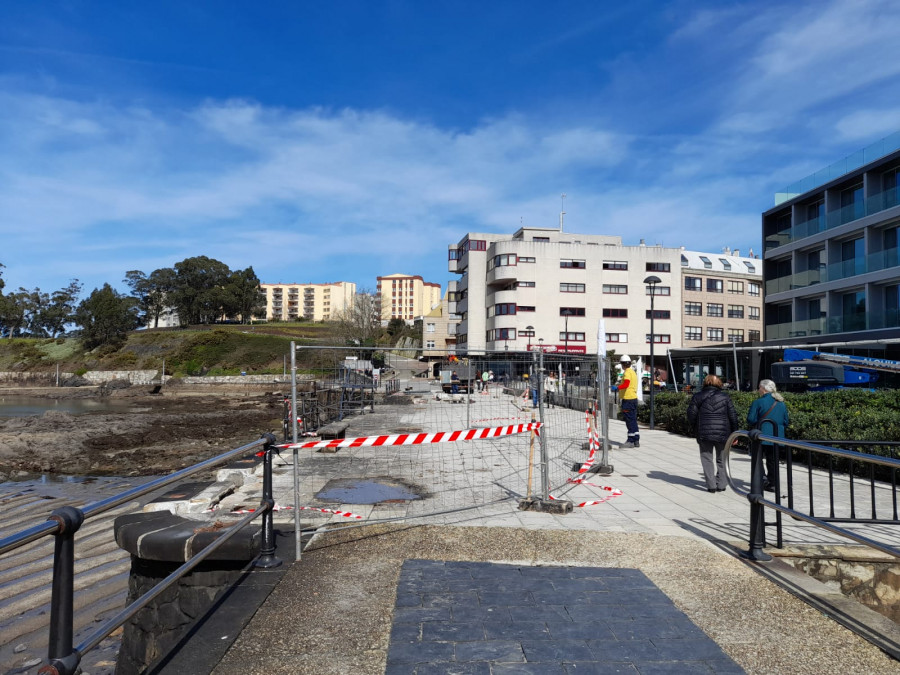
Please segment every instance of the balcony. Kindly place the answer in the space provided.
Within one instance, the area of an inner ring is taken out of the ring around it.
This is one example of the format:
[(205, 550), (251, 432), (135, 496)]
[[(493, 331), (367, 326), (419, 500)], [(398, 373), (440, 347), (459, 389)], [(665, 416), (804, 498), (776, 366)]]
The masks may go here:
[(766, 325), (765, 338), (769, 340), (837, 334), (849, 332), (900, 327), (900, 310), (893, 309), (886, 312), (871, 312), (827, 318), (821, 317), (814, 319)]
[(794, 242), (819, 233), (880, 212), (896, 206), (900, 203), (900, 199), (897, 188), (892, 188), (881, 192), (875, 193), (864, 201), (857, 202), (829, 212), (811, 219), (799, 222), (789, 228), (765, 235), (764, 247), (766, 251)]
[(488, 272), (486, 276), (486, 282), (488, 285), (509, 283), (517, 280), (517, 266), (513, 265), (501, 265), (503, 266), (498, 266)]
[(900, 264), (900, 255), (898, 255), (899, 248), (892, 248), (867, 255), (867, 265), (868, 271), (872, 272), (899, 266)]

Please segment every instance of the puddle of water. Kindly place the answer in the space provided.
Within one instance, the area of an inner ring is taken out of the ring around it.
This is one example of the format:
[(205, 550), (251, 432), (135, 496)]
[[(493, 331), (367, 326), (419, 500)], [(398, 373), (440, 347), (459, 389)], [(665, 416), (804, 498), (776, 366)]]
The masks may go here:
[(389, 479), (373, 480), (345, 478), (329, 481), (321, 491), (316, 494), (316, 498), (323, 501), (351, 504), (374, 504), (386, 502), (415, 500), (423, 498), (413, 488), (400, 482)]

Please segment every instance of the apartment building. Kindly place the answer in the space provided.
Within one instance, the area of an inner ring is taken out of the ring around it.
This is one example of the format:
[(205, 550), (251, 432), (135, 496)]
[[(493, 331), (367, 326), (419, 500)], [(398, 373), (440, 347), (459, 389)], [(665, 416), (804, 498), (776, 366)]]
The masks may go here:
[(726, 343), (759, 342), (762, 338), (763, 323), (762, 318), (762, 262), (751, 254), (747, 257), (741, 257), (738, 252), (725, 249), (722, 254), (691, 251), (681, 251), (681, 265), (683, 284), (683, 348), (716, 345)]
[(424, 315), (422, 323), (422, 335), (423, 355), (427, 357), (439, 357), (443, 355), (456, 353), (457, 334), (461, 318), (456, 314), (450, 313), (450, 302), (446, 293), (440, 303), (429, 312)]
[(424, 281), (422, 277), (402, 274), (394, 274), (377, 277), (376, 292), (376, 311), (384, 324), (395, 318), (401, 319), (411, 324), (415, 318), (421, 316), (430, 311), (441, 302), (441, 289), (440, 284)]
[(682, 342), (682, 249), (657, 246), (624, 246), (620, 236), (574, 234), (562, 232), (557, 228), (522, 227), (511, 236), (470, 232), (448, 250), (448, 269), (461, 276), (449, 286), (449, 311), (461, 315), (456, 345), (459, 352), (526, 350), (537, 343), (546, 351), (574, 354), (597, 353), (599, 320), (604, 320), (607, 348), (636, 357), (649, 354), (650, 326), (650, 287), (643, 281), (649, 274), (660, 278), (654, 293), (654, 331), (657, 355)]
[(260, 284), (262, 292), (265, 296), (266, 309), (265, 318), (269, 320), (296, 321), (302, 318), (311, 321), (334, 320), (341, 311), (351, 306), (356, 292), (356, 284), (351, 282), (332, 282), (334, 283), (286, 284)]
[(900, 342), (900, 258), (898, 252), (900, 151), (900, 131), (776, 193), (776, 206), (762, 213), (765, 339), (783, 343)]

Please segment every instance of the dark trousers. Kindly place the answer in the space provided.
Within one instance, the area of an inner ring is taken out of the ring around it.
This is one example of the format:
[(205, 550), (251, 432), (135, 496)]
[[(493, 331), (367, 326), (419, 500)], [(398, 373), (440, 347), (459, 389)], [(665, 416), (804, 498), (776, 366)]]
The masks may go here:
[(773, 486), (776, 485), (776, 480), (778, 476), (778, 470), (779, 464), (776, 455), (776, 446), (771, 444), (763, 444), (762, 447), (765, 464), (765, 481), (771, 483)]
[(621, 404), (621, 408), (626, 425), (628, 436), (628, 441), (632, 442), (639, 439), (637, 419), (637, 399), (630, 399), (628, 400), (623, 400)]

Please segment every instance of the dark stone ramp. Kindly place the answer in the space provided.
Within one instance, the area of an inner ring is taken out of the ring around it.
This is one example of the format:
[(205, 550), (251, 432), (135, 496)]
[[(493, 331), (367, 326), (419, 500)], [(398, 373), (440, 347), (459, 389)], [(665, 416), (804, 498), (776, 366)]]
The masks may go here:
[(398, 585), (385, 675), (538, 673), (542, 675), (613, 673), (740, 673), (744, 672), (659, 589), (637, 569), (586, 567), (532, 567), (481, 562), (451, 562), (409, 559), (403, 563)]

